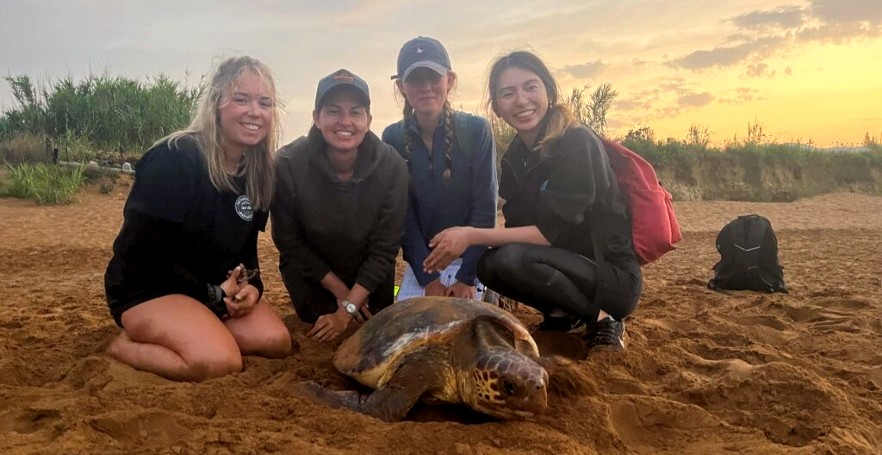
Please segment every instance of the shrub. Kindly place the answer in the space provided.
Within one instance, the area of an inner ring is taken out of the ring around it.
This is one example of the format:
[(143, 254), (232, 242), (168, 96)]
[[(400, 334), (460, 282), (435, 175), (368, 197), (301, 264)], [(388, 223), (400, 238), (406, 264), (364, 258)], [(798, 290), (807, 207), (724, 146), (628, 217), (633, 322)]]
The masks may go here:
[(30, 199), (41, 205), (61, 205), (73, 202), (74, 196), (85, 182), (84, 171), (82, 167), (64, 167), (48, 165), (43, 163), (34, 164), (25, 163), (10, 167), (8, 176), (11, 182), (7, 191), (10, 196), (25, 199)]
[[(196, 88), (189, 88), (161, 74), (143, 82), (122, 77), (90, 76), (78, 83), (69, 77), (47, 83), (45, 88), (37, 89), (27, 75), (5, 76), (17, 104), (16, 108), (0, 114), (0, 141), (25, 133), (49, 137), (58, 145), (64, 156), (63, 146), (79, 141), (88, 145), (88, 150), (94, 154), (98, 150), (115, 158), (124, 150), (143, 151), (156, 140), (187, 125), (204, 86), (201, 82)], [(69, 153), (74, 156), (60, 159), (70, 159), (84, 151), (86, 147), (72, 147)]]
[(62, 136), (58, 138), (59, 160), (75, 162), (86, 164), (90, 161), (101, 161), (103, 153), (99, 152), (96, 148), (86, 137), (76, 135), (68, 130)]
[(16, 135), (6, 140), (0, 142), (0, 161), (8, 164), (15, 165), (23, 163), (28, 163), (47, 162), (51, 160), (51, 152), (47, 151), (48, 146), (45, 141), (36, 135), (25, 133)]

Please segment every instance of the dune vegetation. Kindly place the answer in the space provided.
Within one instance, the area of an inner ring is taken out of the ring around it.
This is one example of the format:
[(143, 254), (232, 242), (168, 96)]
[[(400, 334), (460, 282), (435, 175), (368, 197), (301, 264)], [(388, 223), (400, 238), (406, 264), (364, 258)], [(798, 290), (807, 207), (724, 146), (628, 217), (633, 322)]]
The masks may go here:
[[(134, 163), (153, 141), (185, 126), (204, 87), (203, 82), (189, 88), (160, 74), (143, 82), (122, 77), (92, 76), (78, 82), (68, 78), (50, 82), (39, 90), (27, 75), (5, 76), (17, 105), (0, 115), (0, 160), (7, 168), (0, 176), (0, 195), (28, 198), (44, 204), (69, 203), (73, 197), (58, 197), (52, 194), (67, 194), (71, 190), (54, 188), (60, 182), (67, 186), (100, 180), (103, 193), (112, 190), (114, 174), (93, 169), (75, 173), (55, 166), (29, 167), (39, 163), (76, 162), (118, 167), (123, 162)], [(809, 143), (778, 143), (766, 135), (760, 122), (748, 123), (746, 134), (718, 146), (711, 145), (708, 126), (691, 125), (683, 138), (657, 138), (650, 126), (635, 126), (623, 136), (613, 138), (643, 156), (656, 167), (660, 179), (677, 200), (787, 201), (835, 191), (854, 191), (873, 194), (882, 193), (882, 138), (866, 133), (863, 146), (846, 151), (832, 151), (814, 147)], [(578, 119), (604, 135), (617, 92), (607, 82), (590, 91), (588, 86), (572, 89), (567, 101)], [(515, 132), (497, 118), (491, 118), (493, 132), (501, 152)]]

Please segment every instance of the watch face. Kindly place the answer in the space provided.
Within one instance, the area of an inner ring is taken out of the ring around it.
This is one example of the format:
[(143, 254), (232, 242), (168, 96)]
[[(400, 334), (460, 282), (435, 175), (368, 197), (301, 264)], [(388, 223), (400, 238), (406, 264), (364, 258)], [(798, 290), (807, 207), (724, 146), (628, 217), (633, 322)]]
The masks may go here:
[(350, 302), (345, 305), (345, 309), (348, 313), (353, 314), (357, 313), (358, 309), (356, 305)]

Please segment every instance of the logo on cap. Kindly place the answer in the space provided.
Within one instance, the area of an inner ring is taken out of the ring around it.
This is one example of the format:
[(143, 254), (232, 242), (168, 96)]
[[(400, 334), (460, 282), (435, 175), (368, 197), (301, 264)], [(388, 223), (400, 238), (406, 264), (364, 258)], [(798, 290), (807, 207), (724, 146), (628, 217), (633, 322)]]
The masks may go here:
[(416, 53), (418, 54), (422, 54), (424, 51), (422, 47), (417, 47), (416, 49)]
[(342, 72), (336, 74), (332, 77), (334, 81), (347, 82), (351, 83), (355, 80), (353, 76), (350, 74)]

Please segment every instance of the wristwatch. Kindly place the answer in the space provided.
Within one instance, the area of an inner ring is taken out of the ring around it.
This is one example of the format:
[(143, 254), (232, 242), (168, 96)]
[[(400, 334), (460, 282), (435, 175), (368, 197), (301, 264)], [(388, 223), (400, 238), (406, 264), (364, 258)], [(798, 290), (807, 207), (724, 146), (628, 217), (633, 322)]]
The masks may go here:
[(351, 315), (353, 318), (357, 318), (359, 314), (358, 306), (352, 302), (344, 299), (341, 303), (347, 313)]

